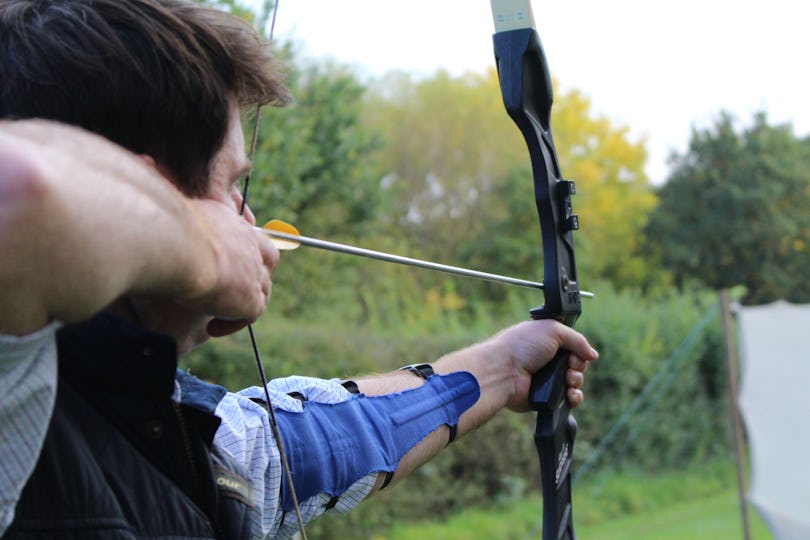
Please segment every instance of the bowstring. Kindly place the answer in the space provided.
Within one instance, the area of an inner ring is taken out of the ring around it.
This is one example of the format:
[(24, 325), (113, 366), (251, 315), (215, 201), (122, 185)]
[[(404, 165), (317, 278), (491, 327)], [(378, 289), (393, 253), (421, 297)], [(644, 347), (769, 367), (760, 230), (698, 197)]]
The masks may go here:
[[(282, 464), (283, 472), (286, 477), (302, 539), (308, 540), (305, 526), (286, 453), (268, 388), (268, 383), (252, 324), (247, 327), (255, 360), (265, 397), (265, 407), (268, 413), (271, 427), (278, 448), (280, 460)], [(245, 177), (242, 194), (242, 201), (240, 209), (240, 215), (244, 215), (247, 205), (250, 182), (253, 171), (255, 154), (257, 149), (258, 136), (261, 123), (261, 104), (256, 104), (255, 117), (249, 152), (250, 168)], [(273, 7), (268, 42), (268, 46), (272, 45), (278, 9), (279, 0), (275, 0)]]

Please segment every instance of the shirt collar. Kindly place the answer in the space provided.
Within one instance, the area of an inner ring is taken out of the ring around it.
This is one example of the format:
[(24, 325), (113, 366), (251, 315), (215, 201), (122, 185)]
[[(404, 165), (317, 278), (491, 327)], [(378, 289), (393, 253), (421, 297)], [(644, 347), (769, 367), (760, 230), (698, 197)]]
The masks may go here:
[(112, 314), (104, 313), (82, 323), (66, 325), (57, 332), (60, 374), (88, 386), (114, 388), (121, 392), (131, 392), (170, 398), (174, 391), (174, 380), (177, 364), (176, 341), (169, 336), (146, 330)]

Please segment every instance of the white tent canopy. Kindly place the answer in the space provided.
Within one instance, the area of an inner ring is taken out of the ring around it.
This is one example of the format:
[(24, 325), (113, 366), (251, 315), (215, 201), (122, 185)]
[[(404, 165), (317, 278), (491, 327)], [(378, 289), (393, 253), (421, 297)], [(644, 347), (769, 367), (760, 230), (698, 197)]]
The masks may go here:
[(781, 301), (772, 304), (754, 307), (738, 307), (736, 311), (740, 328), (741, 382), (739, 406), (746, 425), (751, 456), (752, 480), (748, 497), (766, 522), (777, 540), (810, 540), (810, 425), (810, 305), (795, 305)]

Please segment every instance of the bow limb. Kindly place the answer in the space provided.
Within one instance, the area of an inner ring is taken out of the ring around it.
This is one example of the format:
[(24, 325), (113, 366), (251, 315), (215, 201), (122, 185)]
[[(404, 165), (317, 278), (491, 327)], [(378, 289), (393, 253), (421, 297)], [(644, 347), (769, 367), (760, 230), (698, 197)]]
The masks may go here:
[[(540, 223), (544, 264), (544, 304), (530, 312), (533, 319), (554, 318), (572, 327), (581, 312), (581, 301), (574, 255), (573, 230), (578, 229), (578, 218), (572, 213), (571, 197), (574, 193), (574, 182), (563, 180), (551, 132), (550, 116), (553, 99), (552, 84), (544, 52), (534, 23), (529, 0), (491, 0), (496, 29), (493, 40), (500, 85), (505, 108), (524, 136), (531, 159), (536, 204)], [(552, 361), (533, 377), (529, 399), (532, 409), (538, 411), (535, 439), (541, 465), (543, 497), (543, 540), (575, 540), (572, 516), (571, 487), (571, 464), (576, 427), (567, 398), (565, 376), (568, 364), (569, 351), (559, 351)]]

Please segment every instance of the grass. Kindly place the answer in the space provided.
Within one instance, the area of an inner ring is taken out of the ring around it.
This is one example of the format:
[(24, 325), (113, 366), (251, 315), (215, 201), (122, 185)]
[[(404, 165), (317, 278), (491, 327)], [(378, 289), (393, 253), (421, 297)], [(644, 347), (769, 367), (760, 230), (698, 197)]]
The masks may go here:
[[(625, 516), (577, 528), (580, 539), (617, 540), (651, 539), (656, 540), (738, 540), (743, 538), (741, 515), (736, 491), (732, 490), (704, 498), (681, 502), (668, 507), (645, 513)], [(748, 512), (752, 540), (772, 540), (773, 537), (754, 510), (749, 506)]]
[[(738, 540), (743, 538), (741, 518), (736, 491), (731, 490), (703, 498), (677, 503), (668, 507), (642, 513), (623, 516), (577, 527), (577, 535), (580, 540)], [(457, 515), (444, 523), (401, 524), (394, 527), (386, 540), (458, 540), (489, 539), (505, 540), (535, 538), (541, 538), (536, 526), (539, 516), (539, 502), (531, 505), (523, 503), (511, 508), (488, 512), (472, 510)], [(755, 511), (749, 507), (751, 540), (772, 540), (773, 537)]]
[[(652, 477), (614, 475), (577, 487), (574, 507), (577, 536), (581, 540), (738, 540), (743, 538), (741, 514), (733, 481), (729, 482), (728, 467), (721, 466), (703, 470)], [(374, 540), (473, 540), (478, 539), (519, 540), (540, 538), (539, 524), (542, 503), (538, 498), (516, 501), (491, 510), (470, 509), (443, 522), (415, 522), (394, 524), (388, 535)], [(752, 540), (773, 540), (772, 536), (754, 509), (748, 506)]]

